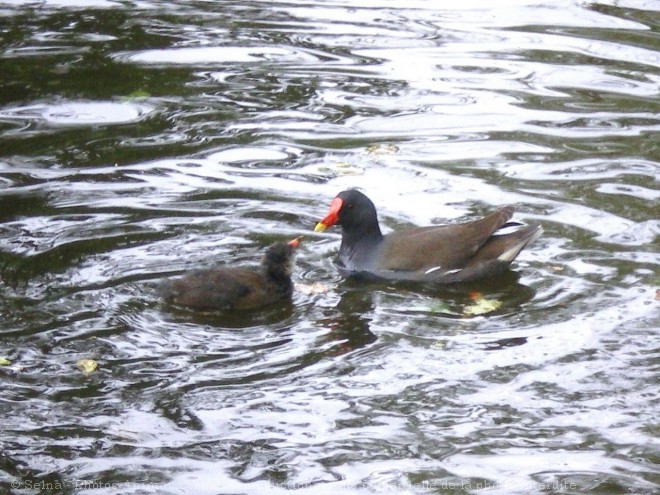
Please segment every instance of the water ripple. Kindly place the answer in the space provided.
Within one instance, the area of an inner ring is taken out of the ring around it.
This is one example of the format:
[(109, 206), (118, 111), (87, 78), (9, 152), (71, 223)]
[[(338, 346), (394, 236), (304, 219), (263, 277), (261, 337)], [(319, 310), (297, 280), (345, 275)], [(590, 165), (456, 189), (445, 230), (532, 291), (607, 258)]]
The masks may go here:
[[(0, 49), (4, 77), (0, 96), (0, 358), (4, 420), (0, 491), (58, 491), (35, 483), (61, 483), (63, 492), (152, 493), (336, 492), (459, 493), (655, 493), (658, 476), (653, 383), (657, 382), (658, 156), (660, 61), (657, 48), (657, 5), (645, 0), (587, 2), (508, 0), (494, 6), (473, 0), (450, 6), (418, 0), (395, 6), (372, 0), (209, 2), (48, 1), (5, 4), (0, 14), (7, 27)], [(376, 203), (383, 230), (474, 219), (505, 203), (516, 205), (515, 221), (542, 223), (545, 235), (523, 251), (507, 276), (462, 287), (421, 287), (344, 281), (332, 263), (340, 242), (338, 229), (319, 235), (311, 231), (339, 190), (361, 187)], [(201, 266), (258, 264), (267, 244), (305, 234), (295, 260), (293, 300), (250, 314), (200, 313), (169, 307), (157, 299), (157, 282)], [(475, 297), (498, 303), (487, 314), (472, 310)], [(81, 359), (98, 365), (92, 373), (80, 369)]]

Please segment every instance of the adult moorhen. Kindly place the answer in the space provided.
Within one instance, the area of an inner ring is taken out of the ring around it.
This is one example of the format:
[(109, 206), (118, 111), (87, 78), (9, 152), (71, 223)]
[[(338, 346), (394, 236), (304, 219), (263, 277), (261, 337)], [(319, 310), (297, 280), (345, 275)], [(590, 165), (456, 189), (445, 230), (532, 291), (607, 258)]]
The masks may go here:
[(328, 214), (314, 227), (317, 233), (335, 224), (342, 226), (342, 240), (337, 261), (341, 273), (348, 276), (406, 281), (418, 281), (445, 284), (470, 281), (497, 275), (505, 271), (522, 249), (541, 235), (543, 230), (540, 225), (525, 225), (509, 221), (514, 211), (513, 206), (506, 206), (481, 219), (461, 224), (434, 226), (412, 228), (383, 235), (380, 229), (374, 203), (366, 196), (357, 190), (351, 189), (339, 193), (332, 202)]
[(291, 295), (293, 287), (291, 276), (293, 252), (299, 245), (299, 238), (286, 242), (277, 242), (271, 245), (264, 254), (260, 267), (256, 270), (236, 267), (221, 267), (197, 270), (177, 279), (165, 280), (158, 290), (166, 302), (201, 310), (242, 309), (242, 310), (253, 309), (268, 305)]

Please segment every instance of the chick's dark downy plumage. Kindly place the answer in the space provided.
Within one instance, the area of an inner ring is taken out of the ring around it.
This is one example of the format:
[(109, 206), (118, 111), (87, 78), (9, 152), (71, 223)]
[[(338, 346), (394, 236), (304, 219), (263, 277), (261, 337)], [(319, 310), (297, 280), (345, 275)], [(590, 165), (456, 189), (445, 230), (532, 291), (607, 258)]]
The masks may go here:
[(260, 266), (255, 269), (236, 267), (218, 267), (193, 271), (179, 278), (167, 280), (160, 286), (160, 292), (165, 301), (173, 304), (201, 310), (240, 309), (253, 309), (268, 305), (291, 295), (293, 287), (291, 279), (293, 252), (298, 246), (298, 239), (286, 243), (278, 242), (270, 246), (265, 253)]

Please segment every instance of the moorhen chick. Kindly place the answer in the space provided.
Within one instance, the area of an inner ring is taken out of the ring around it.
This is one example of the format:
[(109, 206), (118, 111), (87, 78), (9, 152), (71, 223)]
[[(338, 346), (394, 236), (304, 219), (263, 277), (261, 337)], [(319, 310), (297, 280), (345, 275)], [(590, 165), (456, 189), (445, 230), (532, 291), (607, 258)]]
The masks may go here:
[(193, 271), (180, 278), (167, 280), (160, 285), (159, 292), (166, 302), (201, 310), (215, 310), (232, 309), (245, 310), (258, 308), (275, 302), (291, 295), (293, 287), (291, 276), (293, 252), (299, 245), (300, 238), (285, 242), (276, 242), (266, 250), (259, 268), (253, 269), (234, 267), (218, 267)]
[(506, 206), (481, 219), (466, 223), (412, 228), (383, 235), (379, 226), (376, 210), (372, 201), (360, 191), (352, 189), (340, 192), (331, 203), (328, 214), (315, 226), (315, 232), (321, 232), (333, 225), (340, 225), (342, 229), (342, 239), (337, 261), (341, 273), (347, 276), (405, 281), (416, 281), (446, 284), (470, 281), (502, 274), (523, 248), (542, 235), (541, 225), (524, 225), (509, 221), (514, 211), (513, 206)]

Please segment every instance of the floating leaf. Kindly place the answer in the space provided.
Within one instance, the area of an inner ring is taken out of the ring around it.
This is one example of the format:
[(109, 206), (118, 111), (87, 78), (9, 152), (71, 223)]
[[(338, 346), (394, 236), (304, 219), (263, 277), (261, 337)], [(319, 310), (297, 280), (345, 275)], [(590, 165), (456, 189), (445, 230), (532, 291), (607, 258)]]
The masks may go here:
[(474, 303), (464, 308), (463, 314), (467, 316), (474, 316), (486, 314), (500, 309), (503, 303), (501, 301), (494, 299), (486, 299), (480, 295), (475, 300), (474, 298)]
[(0, 365), (4, 366), (12, 364), (11, 363), (11, 361), (6, 358), (2, 357), (0, 357)]
[(91, 359), (81, 359), (76, 363), (78, 367), (83, 373), (87, 374), (91, 373), (96, 370), (98, 366), (97, 362)]
[(366, 150), (369, 155), (389, 155), (397, 153), (399, 149), (396, 145), (392, 144), (374, 144), (367, 147)]

